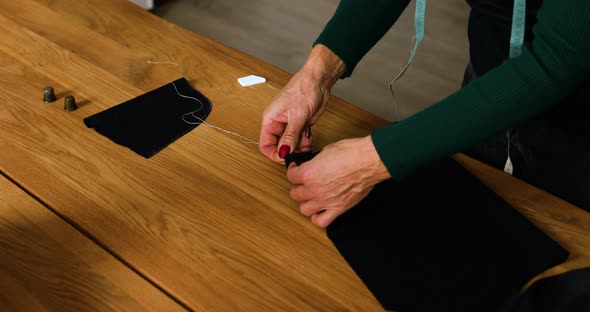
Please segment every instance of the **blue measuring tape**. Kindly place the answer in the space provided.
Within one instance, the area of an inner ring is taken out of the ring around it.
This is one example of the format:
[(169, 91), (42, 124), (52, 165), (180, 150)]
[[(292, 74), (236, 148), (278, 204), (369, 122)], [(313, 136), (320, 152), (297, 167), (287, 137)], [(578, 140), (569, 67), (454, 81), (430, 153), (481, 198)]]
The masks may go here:
[[(514, 0), (513, 14), (512, 21), (510, 41), (509, 57), (514, 58), (521, 55), (522, 46), (524, 42), (526, 10), (526, 0)], [(394, 106), (397, 114), (399, 117), (399, 112), (393, 89), (393, 84), (402, 77), (413, 60), (418, 47), (420, 44), (424, 36), (425, 20), (426, 0), (416, 0), (415, 19), (414, 17), (415, 27), (415, 35), (413, 39), (413, 44), (408, 62), (396, 77), (389, 83), (389, 89), (394, 99)]]
[(426, 10), (426, 0), (416, 0), (415, 20), (415, 35), (412, 41), (413, 45), (411, 48), (411, 52), (410, 57), (407, 63), (401, 70), (397, 76), (389, 83), (389, 90), (394, 100), (394, 104), (395, 114), (399, 117), (401, 116), (399, 110), (396, 98), (393, 90), (393, 86), (395, 82), (403, 76), (409, 66), (412, 62), (418, 47), (423, 38), (424, 34), (425, 8)]
[(521, 55), (521, 51), (524, 40), (525, 29), (526, 7), (526, 0), (514, 0), (514, 4), (513, 13), (511, 33), (510, 42), (510, 46), (509, 57), (513, 58), (517, 57)]
[[(509, 56), (512, 58), (520, 56), (522, 46), (524, 42), (526, 10), (526, 0), (514, 0), (512, 23), (511, 31)], [(426, 0), (416, 0), (415, 19), (415, 43), (412, 49), (408, 64), (412, 62), (418, 47), (423, 38), (424, 34)]]
[(416, 2), (415, 17), (414, 22), (415, 20), (415, 43), (412, 49), (410, 57), (408, 64), (412, 62), (416, 51), (419, 45), (423, 38), (424, 34), (425, 14), (426, 4), (426, 0), (417, 0)]

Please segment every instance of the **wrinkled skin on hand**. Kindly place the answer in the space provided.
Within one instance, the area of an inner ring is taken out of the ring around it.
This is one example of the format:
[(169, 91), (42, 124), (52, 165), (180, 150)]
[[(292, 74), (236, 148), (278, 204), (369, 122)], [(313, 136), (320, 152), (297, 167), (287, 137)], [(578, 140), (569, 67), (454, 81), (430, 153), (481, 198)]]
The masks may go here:
[(380, 159), (370, 137), (343, 140), (327, 146), (313, 159), (299, 166), (291, 164), (287, 173), (287, 178), (293, 185), (291, 189), (291, 197), (300, 203), (300, 212), (305, 215), (311, 217), (311, 222), (320, 227), (326, 227), (336, 218), (357, 204), (366, 197), (376, 184), (390, 178), (390, 174)]
[[(371, 191), (374, 185), (391, 177), (380, 159), (370, 137), (362, 138), (344, 140), (325, 147), (314, 159), (299, 166), (293, 164), (288, 168), (287, 177), (292, 184), (291, 197), (300, 203), (301, 213), (310, 217), (314, 224), (321, 227), (326, 227), (337, 217), (358, 203)], [(326, 109), (332, 86), (347, 69), (342, 60), (326, 47), (316, 44), (302, 69), (296, 73), (285, 87), (271, 102), (264, 112), (259, 141), (260, 152), (272, 161), (284, 163), (284, 157), (290, 153), (311, 151), (313, 137), (305, 135), (305, 129), (314, 125)]]

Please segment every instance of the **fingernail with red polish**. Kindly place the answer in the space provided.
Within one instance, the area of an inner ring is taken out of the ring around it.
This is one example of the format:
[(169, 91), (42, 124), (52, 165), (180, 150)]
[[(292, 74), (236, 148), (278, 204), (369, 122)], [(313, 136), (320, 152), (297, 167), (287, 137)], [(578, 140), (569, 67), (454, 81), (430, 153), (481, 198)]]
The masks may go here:
[(280, 147), (279, 152), (279, 157), (283, 159), (290, 153), (290, 146), (286, 145), (284, 145)]

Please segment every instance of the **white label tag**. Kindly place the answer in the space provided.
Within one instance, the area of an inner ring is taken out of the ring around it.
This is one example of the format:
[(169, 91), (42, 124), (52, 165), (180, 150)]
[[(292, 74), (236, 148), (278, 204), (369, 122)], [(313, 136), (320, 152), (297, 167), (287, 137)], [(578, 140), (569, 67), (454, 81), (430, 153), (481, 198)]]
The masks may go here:
[(505, 172), (511, 175), (513, 174), (513, 165), (511, 161), (510, 157), (508, 157), (505, 165), (504, 170)]
[(250, 86), (266, 82), (266, 80), (265, 78), (254, 75), (251, 75), (249, 76), (238, 78), (238, 82), (244, 87)]

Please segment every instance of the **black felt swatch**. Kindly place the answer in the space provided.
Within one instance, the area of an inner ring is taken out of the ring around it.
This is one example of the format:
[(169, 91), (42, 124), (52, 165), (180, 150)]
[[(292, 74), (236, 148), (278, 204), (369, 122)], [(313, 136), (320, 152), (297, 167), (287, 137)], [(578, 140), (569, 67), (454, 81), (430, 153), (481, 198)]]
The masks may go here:
[[(107, 137), (116, 143), (127, 147), (145, 158), (149, 158), (196, 127), (196, 124), (189, 124), (183, 121), (182, 115), (196, 110), (200, 110), (194, 115), (205, 120), (211, 110), (210, 101), (203, 95), (192, 87), (184, 77), (173, 82), (181, 94), (199, 99), (202, 103), (203, 107), (196, 101), (179, 96), (171, 83), (146, 93), (135, 98), (84, 119), (86, 126), (94, 129), (101, 134)], [(190, 115), (185, 117), (189, 121), (199, 122)]]
[(383, 306), (387, 309), (401, 312), (424, 311), (482, 312), (493, 311), (508, 311), (524, 285), (537, 274), (566, 260), (568, 253), (452, 159), (444, 159), (423, 168), (402, 182), (396, 183), (390, 180), (380, 184), (357, 206), (338, 218), (328, 227), (327, 234), (339, 251)]

